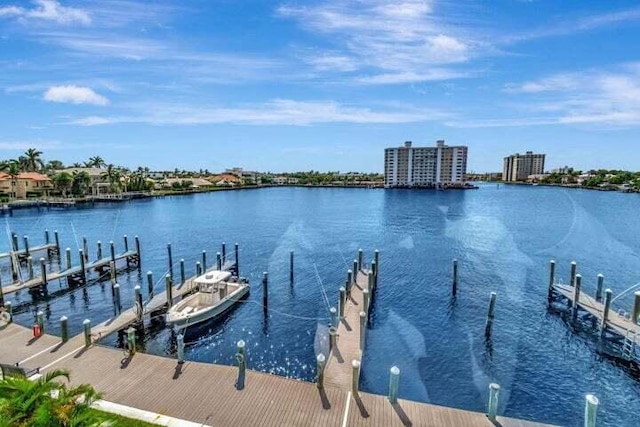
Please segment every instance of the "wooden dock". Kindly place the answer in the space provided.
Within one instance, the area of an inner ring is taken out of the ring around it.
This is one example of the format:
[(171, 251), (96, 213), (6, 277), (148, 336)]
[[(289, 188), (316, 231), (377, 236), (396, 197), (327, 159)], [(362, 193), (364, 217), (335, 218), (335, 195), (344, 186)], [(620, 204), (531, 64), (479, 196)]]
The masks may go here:
[[(43, 277), (39, 275), (30, 280), (14, 283), (10, 285), (2, 287), (2, 291), (5, 295), (11, 293), (26, 289), (42, 286), (44, 283)], [(47, 273), (46, 277), (47, 283), (57, 280), (80, 274), (83, 269), (79, 266), (66, 269), (55, 272)], [(106, 257), (99, 260), (85, 264), (85, 272), (101, 269), (108, 268), (112, 260), (112, 257)], [(134, 249), (120, 254), (116, 254), (115, 258), (116, 262), (123, 259), (132, 260), (138, 256), (137, 252)]]
[(55, 243), (46, 243), (46, 244), (30, 247), (28, 253), (27, 253), (26, 249), (22, 249), (15, 251), (0, 253), (0, 259), (10, 258), (13, 254), (14, 255), (20, 258), (25, 258), (33, 253), (38, 253), (44, 251), (57, 251), (57, 247)]
[(179, 363), (174, 359), (138, 353), (130, 357), (125, 356), (121, 350), (94, 345), (85, 349), (81, 335), (64, 344), (60, 343), (59, 338), (45, 335), (37, 339), (31, 338), (31, 331), (21, 326), (12, 324), (0, 326), (0, 361), (7, 363), (23, 362), (24, 367), (41, 367), (44, 373), (54, 368), (70, 370), (72, 384), (92, 384), (108, 401), (210, 426), (227, 425), (294, 426), (374, 426), (493, 427), (497, 425), (505, 427), (543, 427), (543, 424), (501, 417), (494, 424), (484, 414), (404, 400), (392, 405), (385, 397), (361, 392), (354, 396), (348, 391), (328, 384), (321, 390), (312, 383), (288, 379), (270, 374), (247, 370), (243, 389), (237, 390), (238, 371), (236, 367), (193, 362)]

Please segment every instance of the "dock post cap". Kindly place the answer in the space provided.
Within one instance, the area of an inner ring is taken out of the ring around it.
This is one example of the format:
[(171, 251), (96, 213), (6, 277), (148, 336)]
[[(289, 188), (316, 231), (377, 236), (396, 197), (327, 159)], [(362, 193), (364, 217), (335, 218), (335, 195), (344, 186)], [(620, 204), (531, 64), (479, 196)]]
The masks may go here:
[(268, 274), (269, 273), (265, 271), (264, 273), (263, 271), (263, 276), (267, 276)]
[(141, 289), (140, 285), (135, 285), (134, 288), (134, 290), (139, 290)]
[(110, 240), (109, 244), (110, 242), (110, 244), (114, 244), (113, 240)]
[(334, 314), (338, 312), (337, 311), (336, 307), (331, 307), (329, 311)]
[(360, 318), (364, 318), (366, 317), (366, 313), (363, 311), (362, 310), (359, 314)]
[(90, 320), (89, 319), (85, 319), (83, 322), (83, 325), (87, 325), (90, 324)]
[(493, 290), (490, 294), (491, 297), (493, 297), (497, 296), (497, 293), (494, 291)]
[(342, 285), (339, 289), (339, 292), (346, 292), (346, 288), (343, 286)]
[(101, 240), (98, 240), (97, 243), (100, 244), (102, 243)]
[(245, 341), (243, 340), (239, 340), (237, 343), (237, 347), (240, 349), (245, 347)]
[(552, 260), (551, 258), (550, 263), (555, 264), (556, 262), (553, 258)]
[(67, 251), (71, 251), (71, 248), (69, 247), (66, 248)]
[(40, 262), (45, 262), (45, 258), (43, 257), (41, 257), (40, 260)]
[(577, 265), (577, 262), (575, 261), (571, 261), (572, 266), (573, 265)]
[(609, 288), (608, 287), (605, 291), (605, 293), (610, 294), (612, 294), (613, 293), (611, 289)]
[(181, 257), (180, 262), (185, 262), (184, 258), (182, 258)]
[(375, 253), (379, 253), (379, 250), (377, 249), (374, 250)]
[(127, 234), (125, 234), (122, 236), (126, 238), (127, 236)]
[(145, 274), (149, 275), (153, 274), (152, 271), (147, 271), (147, 273)]
[(579, 272), (577, 275), (576, 273), (576, 278), (579, 278), (577, 277), (582, 278), (582, 276)]
[(500, 389), (500, 385), (496, 383), (491, 383), (489, 386), (490, 390), (499, 391)]
[(390, 368), (390, 372), (392, 375), (396, 375), (396, 376), (400, 374), (400, 370), (397, 366), (393, 366)]
[(600, 277), (604, 278), (604, 275), (601, 273), (600, 272), (597, 276), (598, 278), (602, 278)]
[(44, 314), (45, 313), (41, 310), (40, 309), (37, 313), (37, 316), (43, 316)]
[[(117, 283), (116, 283), (112, 286), (115, 288), (120, 288), (120, 285)], [(139, 286), (137, 285), (135, 286), (139, 288)]]
[(320, 353), (321, 354), (318, 354), (316, 358), (318, 363), (324, 363), (326, 360), (326, 356), (325, 358), (324, 354)]
[(595, 395), (591, 394), (587, 394), (586, 397), (586, 402), (593, 405), (599, 405), (599, 400)]
[(68, 319), (68, 317), (64, 315), (62, 317), (61, 315), (60, 321), (67, 321)]
[(355, 359), (353, 360), (352, 361), (352, 367), (355, 368), (359, 368), (361, 364), (361, 362), (359, 360)]
[(169, 273), (165, 275), (165, 278), (171, 278), (171, 273), (170, 275)]

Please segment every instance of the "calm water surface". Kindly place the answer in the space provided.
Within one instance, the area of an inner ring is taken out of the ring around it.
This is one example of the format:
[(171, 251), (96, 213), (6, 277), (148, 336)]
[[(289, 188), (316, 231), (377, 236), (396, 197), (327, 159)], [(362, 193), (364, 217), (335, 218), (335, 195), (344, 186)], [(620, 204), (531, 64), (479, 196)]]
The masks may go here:
[[(247, 341), (249, 368), (312, 381), (315, 375), (315, 354), (325, 349), (329, 305), (336, 305), (338, 290), (359, 247), (364, 249), (368, 263), (375, 248), (381, 251), (380, 283), (375, 297), (360, 386), (367, 391), (386, 395), (389, 369), (395, 363), (402, 371), (400, 397), (484, 412), (489, 382), (501, 384), (500, 409), (504, 415), (570, 426), (581, 426), (585, 393), (594, 393), (601, 399), (600, 426), (640, 426), (640, 383), (633, 373), (601, 355), (592, 329), (587, 325), (573, 326), (563, 315), (546, 309), (549, 259), (558, 260), (558, 277), (567, 281), (570, 260), (577, 260), (585, 291), (594, 294), (597, 274), (602, 272), (615, 295), (640, 281), (640, 220), (640, 197), (633, 195), (538, 187), (482, 185), (479, 190), (445, 192), (286, 188), (228, 192), (143, 201), (63, 211), (20, 210), (6, 220), (9, 230), (30, 235), (32, 246), (41, 242), (44, 228), (60, 230), (63, 247), (72, 247), (76, 265), (78, 244), (85, 235), (90, 243), (91, 258), (95, 258), (95, 242), (114, 240), (121, 251), (123, 234), (141, 236), (144, 272), (153, 270), (160, 293), (168, 266), (165, 244), (172, 242), (174, 263), (184, 257), (190, 276), (204, 249), (211, 263), (224, 240), (230, 253), (234, 242), (240, 243), (240, 272), (254, 284), (249, 298), (220, 322), (189, 333), (187, 359), (233, 365), (236, 340)], [(8, 297), (18, 307), (17, 322), (31, 326), (38, 309), (46, 311), (48, 330), (57, 333), (58, 319), (66, 314), (75, 333), (80, 331), (83, 318), (97, 323), (113, 315), (110, 287), (97, 284), (33, 305), (28, 292)], [(175, 357), (175, 336), (158, 327), (144, 339), (145, 351)], [(494, 290), (498, 296), (493, 339), (484, 339), (484, 325), (489, 295)], [(133, 286), (143, 282), (136, 271), (120, 277), (124, 306), (133, 303)], [(456, 257), (460, 263), (460, 285), (457, 299), (450, 296), (451, 262)], [(263, 271), (269, 271), (269, 315), (263, 315), (260, 279)], [(288, 251), (296, 253), (296, 281), (292, 288), (288, 279)], [(631, 296), (616, 300), (615, 307), (631, 309)], [(8, 237), (0, 240), (0, 252), (9, 249)], [(9, 274), (3, 266), (4, 284)], [(54, 282), (51, 292), (61, 286)]]

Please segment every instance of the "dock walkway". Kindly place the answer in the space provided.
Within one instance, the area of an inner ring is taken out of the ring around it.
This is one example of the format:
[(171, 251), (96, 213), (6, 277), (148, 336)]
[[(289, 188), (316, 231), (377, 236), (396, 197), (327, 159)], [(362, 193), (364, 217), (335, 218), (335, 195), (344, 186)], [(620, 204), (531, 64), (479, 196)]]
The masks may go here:
[(33, 253), (44, 251), (57, 250), (57, 245), (54, 243), (50, 243), (41, 245), (38, 246), (30, 247), (28, 252), (24, 249), (16, 250), (18, 251), (6, 252), (0, 253), (0, 259), (9, 258), (13, 255), (20, 257), (25, 257)]
[(63, 345), (59, 343), (59, 338), (46, 335), (34, 340), (26, 328), (12, 324), (0, 327), (0, 362), (9, 363), (24, 360), (30, 352), (37, 355), (24, 362), (25, 367), (42, 367), (44, 372), (53, 369), (69, 369), (73, 384), (90, 384), (103, 394), (103, 398), (108, 401), (211, 426), (226, 425), (297, 426), (385, 426), (491, 427), (498, 425), (505, 427), (542, 427), (542, 424), (500, 417), (497, 424), (492, 423), (484, 414), (403, 400), (391, 405), (385, 397), (361, 392), (354, 397), (342, 388), (327, 384), (320, 391), (315, 384), (247, 370), (243, 390), (237, 390), (238, 371), (236, 367), (193, 362), (178, 363), (173, 359), (140, 353), (125, 358), (121, 350), (94, 345), (86, 349), (78, 343), (79, 335)]

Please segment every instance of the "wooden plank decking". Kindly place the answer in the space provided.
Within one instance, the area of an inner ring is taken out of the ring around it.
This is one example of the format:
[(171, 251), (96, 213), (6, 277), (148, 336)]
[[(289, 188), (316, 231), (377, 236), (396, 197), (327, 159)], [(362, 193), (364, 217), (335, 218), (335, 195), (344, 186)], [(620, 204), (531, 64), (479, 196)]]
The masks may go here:
[[(26, 367), (42, 367), (44, 372), (51, 369), (69, 369), (73, 384), (89, 383), (102, 393), (105, 400), (210, 426), (233, 425), (287, 426), (429, 426), (448, 427), (469, 426), (489, 427), (494, 426), (484, 414), (402, 400), (392, 406), (385, 397), (361, 392), (355, 397), (340, 387), (325, 385), (324, 390), (318, 390), (315, 384), (247, 370), (243, 390), (236, 389), (238, 371), (236, 367), (193, 362), (179, 364), (173, 359), (139, 353), (127, 358), (121, 350), (95, 345), (87, 349), (83, 348), (80, 334), (63, 345), (55, 345), (59, 338), (46, 335), (34, 341), (30, 339), (30, 330), (17, 325), (9, 325), (0, 330), (0, 361), (12, 363), (19, 359), (23, 360), (30, 349), (35, 355), (22, 365)], [(498, 417), (499, 425), (506, 427), (535, 427), (543, 424)]]
[[(51, 249), (56, 249), (57, 247), (55, 243), (48, 243), (50, 244), (45, 244), (32, 247), (29, 248), (29, 254)], [(26, 256), (27, 254), (25, 249), (19, 249), (21, 250), (8, 252), (0, 253), (0, 259), (8, 258), (14, 254), (17, 256)]]

